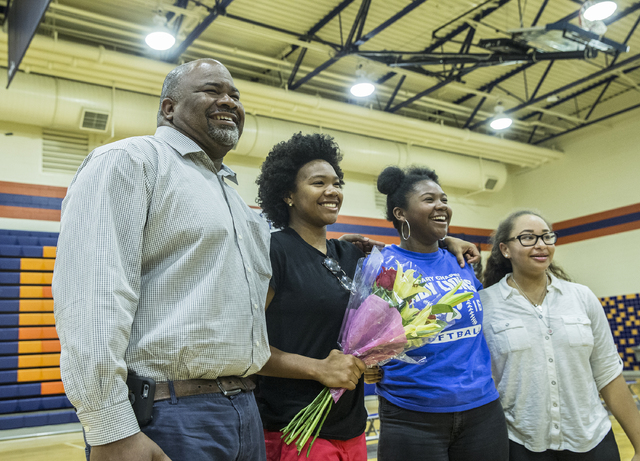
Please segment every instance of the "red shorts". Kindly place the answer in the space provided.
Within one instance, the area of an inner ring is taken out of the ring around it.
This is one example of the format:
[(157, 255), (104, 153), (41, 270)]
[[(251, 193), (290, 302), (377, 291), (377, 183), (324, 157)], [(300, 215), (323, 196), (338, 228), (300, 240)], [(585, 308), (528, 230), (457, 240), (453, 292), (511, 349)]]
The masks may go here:
[(268, 431), (264, 430), (267, 461), (302, 461), (306, 460), (313, 461), (367, 461), (367, 453), (365, 434), (345, 441), (316, 438), (308, 458), (306, 456), (309, 444), (312, 439), (309, 440), (298, 457), (295, 441), (288, 445), (284, 443), (281, 432)]

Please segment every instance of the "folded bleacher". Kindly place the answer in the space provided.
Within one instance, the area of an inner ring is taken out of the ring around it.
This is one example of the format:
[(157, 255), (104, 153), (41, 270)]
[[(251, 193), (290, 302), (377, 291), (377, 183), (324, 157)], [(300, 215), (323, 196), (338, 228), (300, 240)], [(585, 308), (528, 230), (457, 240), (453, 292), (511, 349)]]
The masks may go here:
[(0, 431), (4, 430), (74, 422), (78, 421), (74, 410), (65, 395), (60, 376), (60, 345), (54, 325), (53, 302), (51, 291), (51, 283), (56, 253), (58, 233), (0, 230)]

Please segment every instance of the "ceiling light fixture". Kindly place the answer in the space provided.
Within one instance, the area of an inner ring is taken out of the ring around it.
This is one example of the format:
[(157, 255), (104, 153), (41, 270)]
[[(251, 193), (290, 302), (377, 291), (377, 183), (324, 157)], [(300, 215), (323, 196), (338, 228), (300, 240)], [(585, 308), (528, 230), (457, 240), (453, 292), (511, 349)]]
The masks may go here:
[(354, 85), (350, 89), (351, 94), (357, 97), (366, 97), (371, 95), (376, 90), (375, 85), (371, 81), (364, 79), (358, 79)]
[(586, 20), (591, 21), (596, 21), (603, 20), (611, 16), (616, 11), (617, 7), (616, 2), (612, 1), (590, 0), (585, 2), (583, 6), (583, 15)]
[(150, 48), (161, 51), (167, 50), (171, 48), (175, 43), (175, 37), (169, 33), (165, 31), (155, 31), (150, 33), (146, 36), (145, 41)]
[(490, 123), (491, 128), (497, 131), (503, 130), (511, 126), (513, 122), (511, 118), (503, 114), (504, 108), (499, 101), (495, 108), (495, 115)]

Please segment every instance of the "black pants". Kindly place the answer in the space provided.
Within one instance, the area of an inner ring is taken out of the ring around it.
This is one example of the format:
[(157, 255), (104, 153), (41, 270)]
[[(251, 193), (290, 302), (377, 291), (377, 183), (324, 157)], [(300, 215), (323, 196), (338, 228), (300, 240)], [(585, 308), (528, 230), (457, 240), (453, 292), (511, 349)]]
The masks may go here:
[(559, 451), (549, 450), (542, 452), (534, 452), (530, 451), (523, 446), (512, 441), (509, 442), (510, 456), (510, 461), (620, 461), (620, 457), (617, 444), (612, 430), (610, 430), (603, 440), (595, 447), (590, 451), (582, 453), (573, 452), (568, 450)]
[(427, 413), (408, 410), (399, 407), (380, 396), (379, 401), (379, 412), (381, 425), (378, 452), (378, 461), (507, 461), (509, 447), (506, 423), (501, 405), (498, 400), (474, 409), (450, 413)]

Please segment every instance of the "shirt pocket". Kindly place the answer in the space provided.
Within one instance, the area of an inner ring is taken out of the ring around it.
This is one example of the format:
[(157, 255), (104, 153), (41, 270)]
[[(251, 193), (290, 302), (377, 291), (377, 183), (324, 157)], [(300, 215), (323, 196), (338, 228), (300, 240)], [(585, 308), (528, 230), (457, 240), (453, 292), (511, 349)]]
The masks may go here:
[(591, 320), (586, 316), (562, 316), (562, 318), (570, 346), (594, 346), (594, 338), (591, 326)]
[(523, 321), (520, 319), (507, 319), (499, 322), (494, 322), (491, 325), (496, 341), (497, 348), (499, 353), (502, 354), (530, 349), (531, 345), (529, 334), (524, 325)]

